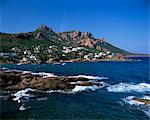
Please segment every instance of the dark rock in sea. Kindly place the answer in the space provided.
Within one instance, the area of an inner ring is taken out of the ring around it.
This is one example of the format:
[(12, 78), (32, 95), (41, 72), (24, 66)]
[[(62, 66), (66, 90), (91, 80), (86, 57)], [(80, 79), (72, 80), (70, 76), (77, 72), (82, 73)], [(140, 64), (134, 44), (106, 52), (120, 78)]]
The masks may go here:
[(64, 76), (50, 77), (44, 77), (44, 75), (34, 75), (30, 73), (24, 73), (13, 71), (6, 72), (6, 71), (1, 70), (0, 73), (1, 80), (0, 83), (2, 89), (7, 90), (19, 90), (27, 88), (29, 88), (41, 90), (50, 90), (48, 89), (55, 90), (70, 90), (74, 88), (76, 86), (69, 83), (70, 82), (76, 81), (74, 82), (81, 81), (87, 81), (87, 78), (72, 78)]
[(93, 86), (94, 84), (92, 82), (86, 81), (82, 81), (78, 84), (81, 86)]
[(146, 105), (150, 105), (150, 100), (141, 98), (135, 98), (137, 97), (133, 98), (132, 100), (143, 103)]

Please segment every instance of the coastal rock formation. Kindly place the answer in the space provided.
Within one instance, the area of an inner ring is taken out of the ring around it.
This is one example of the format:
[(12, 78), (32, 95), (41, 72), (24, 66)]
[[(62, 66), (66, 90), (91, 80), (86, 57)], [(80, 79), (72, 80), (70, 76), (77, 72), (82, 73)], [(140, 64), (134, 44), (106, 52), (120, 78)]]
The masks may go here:
[(93, 86), (94, 84), (92, 82), (86, 81), (82, 81), (78, 84), (81, 86)]
[(98, 39), (94, 38), (94, 36), (89, 32), (83, 32), (77, 30), (73, 31), (65, 32), (57, 33), (58, 37), (59, 36), (65, 41), (73, 41), (83, 46), (88, 46), (86, 47), (92, 48), (103, 51), (104, 50), (106, 51), (104, 52), (111, 51), (110, 49), (105, 48), (103, 44), (105, 44), (105, 46), (108, 46), (104, 43), (106, 43), (106, 40), (103, 38), (96, 38)]
[[(61, 76), (56, 76), (54, 75), (48, 76), (44, 74), (33, 73), (27, 72), (25, 73), (21, 71), (19, 71), (13, 70), (15, 71), (7, 70), (1, 70), (0, 73), (0, 77), (1, 79), (0, 83), (0, 87), (5, 90), (20, 90), (28, 88), (42, 90), (46, 91), (49, 90), (61, 90), (68, 91), (74, 89), (76, 85), (85, 86), (91, 86), (95, 85), (97, 86), (101, 86), (101, 84), (95, 83), (90, 82), (88, 78), (80, 77)], [(71, 82), (73, 82), (76, 84), (71, 84)]]

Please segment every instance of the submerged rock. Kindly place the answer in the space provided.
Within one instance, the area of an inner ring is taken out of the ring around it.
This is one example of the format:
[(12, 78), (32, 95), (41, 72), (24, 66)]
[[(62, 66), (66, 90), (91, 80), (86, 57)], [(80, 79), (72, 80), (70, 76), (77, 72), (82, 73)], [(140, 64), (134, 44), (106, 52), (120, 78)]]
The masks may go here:
[(132, 100), (143, 103), (146, 105), (150, 105), (150, 100), (142, 98), (135, 98), (137, 97), (133, 98)]

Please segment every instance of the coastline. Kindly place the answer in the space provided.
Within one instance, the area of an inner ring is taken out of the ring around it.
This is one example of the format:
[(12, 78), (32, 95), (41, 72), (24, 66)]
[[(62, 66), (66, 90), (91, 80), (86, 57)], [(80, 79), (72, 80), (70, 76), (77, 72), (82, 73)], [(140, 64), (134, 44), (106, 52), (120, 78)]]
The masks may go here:
[(126, 58), (139, 57), (150, 57), (150, 54), (136, 54), (134, 55), (129, 55), (125, 56)]
[(22, 63), (14, 61), (0, 61), (0, 64), (19, 64), (17, 65), (26, 64), (55, 64), (59, 63), (57, 64), (61, 63), (59, 64), (64, 63), (68, 63), (83, 62), (110, 62), (108, 61), (112, 62), (111, 61), (117, 62), (132, 61), (134, 60), (130, 59), (107, 59), (93, 60), (80, 60), (76, 59), (74, 60), (66, 60), (52, 61), (51, 61), (46, 62), (48, 61), (44, 62), (36, 63), (38, 62), (34, 63), (36, 62), (32, 63), (33, 62), (27, 63)]
[(103, 77), (98, 77), (82, 75), (74, 76), (59, 76), (49, 73), (43, 73), (45, 72), (38, 73), (34, 73), (30, 71), (12, 70), (6, 68), (2, 68), (0, 71), (0, 75), (1, 79), (0, 84), (1, 89), (4, 90), (8, 91), (11, 90), (11, 91), (22, 90), (28, 88), (39, 90), (47, 91), (48, 90), (57, 90), (70, 91), (70, 92), (75, 90), (77, 86), (88, 87), (100, 87), (104, 86), (104, 84), (100, 82), (100, 83), (93, 81), (90, 80), (101, 79), (107, 79)]
[[(7, 73), (4, 73), (3, 81), (7, 81), (6, 85), (7, 89), (2, 89), (3, 94), (1, 99), (6, 105), (7, 107), (7, 103), (16, 104), (13, 111), (30, 112), (31, 109), (38, 108), (38, 105), (32, 103), (33, 101), (38, 104), (42, 104), (44, 106), (50, 106), (50, 110), (55, 103), (55, 99), (59, 100), (59, 103), (65, 102), (66, 104), (70, 103), (70, 99), (77, 101), (73, 104), (78, 105), (78, 102), (83, 102), (80, 100), (87, 100), (87, 96), (94, 96), (89, 103), (88, 100), (89, 105), (93, 104), (93, 99), (98, 101), (94, 101), (95, 106), (99, 103), (103, 105), (105, 103), (107, 108), (107, 102), (112, 103), (112, 109), (117, 105), (117, 107), (122, 109), (122, 105), (125, 106), (131, 106), (131, 102), (134, 107), (141, 110), (141, 106), (146, 107), (146, 108), (142, 110), (145, 117), (147, 117), (144, 112), (149, 112), (145, 109), (150, 105), (150, 100), (147, 94), (149, 90), (149, 82), (145, 81), (138, 81), (138, 79), (135, 79), (136, 81), (132, 78), (132, 71), (142, 70), (138, 72), (142, 73), (141, 71), (145, 71), (144, 67), (142, 62), (130, 62), (125, 63), (129, 68), (133, 68), (132, 63), (143, 67), (140, 69), (135, 68), (127, 73), (128, 69), (124, 69), (120, 66), (124, 66), (124, 64), (110, 62), (110, 64), (104, 63), (106, 69), (101, 68), (103, 65), (99, 62), (96, 64), (81, 64), (82, 72), (75, 72), (77, 71), (72, 72), (72, 66), (68, 64), (69, 68), (57, 65), (50, 65), (50, 68), (48, 64), (43, 67), (37, 67), (38, 70), (32, 70), (30, 65), (10, 67), (6, 65), (3, 66), (7, 68), (1, 68)], [(123, 81), (119, 81), (125, 78), (125, 74), (130, 77), (131, 82)], [(109, 66), (116, 66), (117, 68), (116, 74), (110, 72), (115, 70), (114, 67), (110, 68)], [(53, 68), (64, 68), (57, 71), (53, 70)], [(130, 97), (130, 94), (126, 96), (124, 94), (127, 93), (131, 93), (134, 95)], [(117, 99), (119, 93), (119, 100), (115, 99), (115, 105), (114, 102), (114, 95)], [(111, 74), (118, 80), (112, 79), (114, 78), (107, 74)], [(75, 67), (79, 68), (81, 67), (77, 65), (71, 64)], [(82, 65), (83, 66), (87, 66), (87, 70), (83, 69)], [(69, 101), (66, 103), (66, 97), (68, 97)], [(65, 71), (59, 74), (60, 70)], [(120, 76), (121, 72), (125, 73)], [(95, 68), (99, 68), (98, 72)], [(103, 71), (106, 73), (109, 73), (104, 75)], [(141, 97), (141, 92), (144, 93)], [(71, 115), (70, 111), (68, 111), (70, 116)], [(25, 69), (29, 67), (31, 69)], [(46, 70), (45, 72), (45, 68), (49, 68)], [(135, 75), (138, 75), (137, 71)], [(121, 104), (118, 104), (118, 100)], [(10, 105), (8, 108), (12, 108)], [(47, 113), (51, 113), (49, 110)], [(66, 71), (62, 69), (67, 69)], [(84, 107), (84, 102), (82, 104)], [(91, 106), (90, 111), (93, 106)], [(98, 109), (102, 108), (100, 106)], [(16, 112), (15, 115), (19, 113)], [(109, 108), (108, 110), (112, 111)], [(64, 98), (62, 101), (62, 97)], [(47, 109), (42, 108), (45, 110)], [(62, 107), (65, 108), (65, 106)], [(118, 113), (118, 111), (115, 112)]]

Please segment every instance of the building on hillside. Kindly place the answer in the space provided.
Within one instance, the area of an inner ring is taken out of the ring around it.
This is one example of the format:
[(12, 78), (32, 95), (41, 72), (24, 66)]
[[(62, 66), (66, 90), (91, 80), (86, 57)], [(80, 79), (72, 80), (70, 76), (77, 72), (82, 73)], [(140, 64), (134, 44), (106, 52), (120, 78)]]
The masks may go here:
[(1, 52), (0, 55), (0, 57), (5, 58), (13, 57), (17, 57), (17, 53), (12, 52), (8, 53), (5, 53)]
[(22, 52), (21, 51), (18, 47), (14, 47), (10, 50), (12, 51), (16, 53)]
[(31, 51), (30, 50), (26, 50), (22, 53), (24, 53), (24, 55), (31, 55)]

